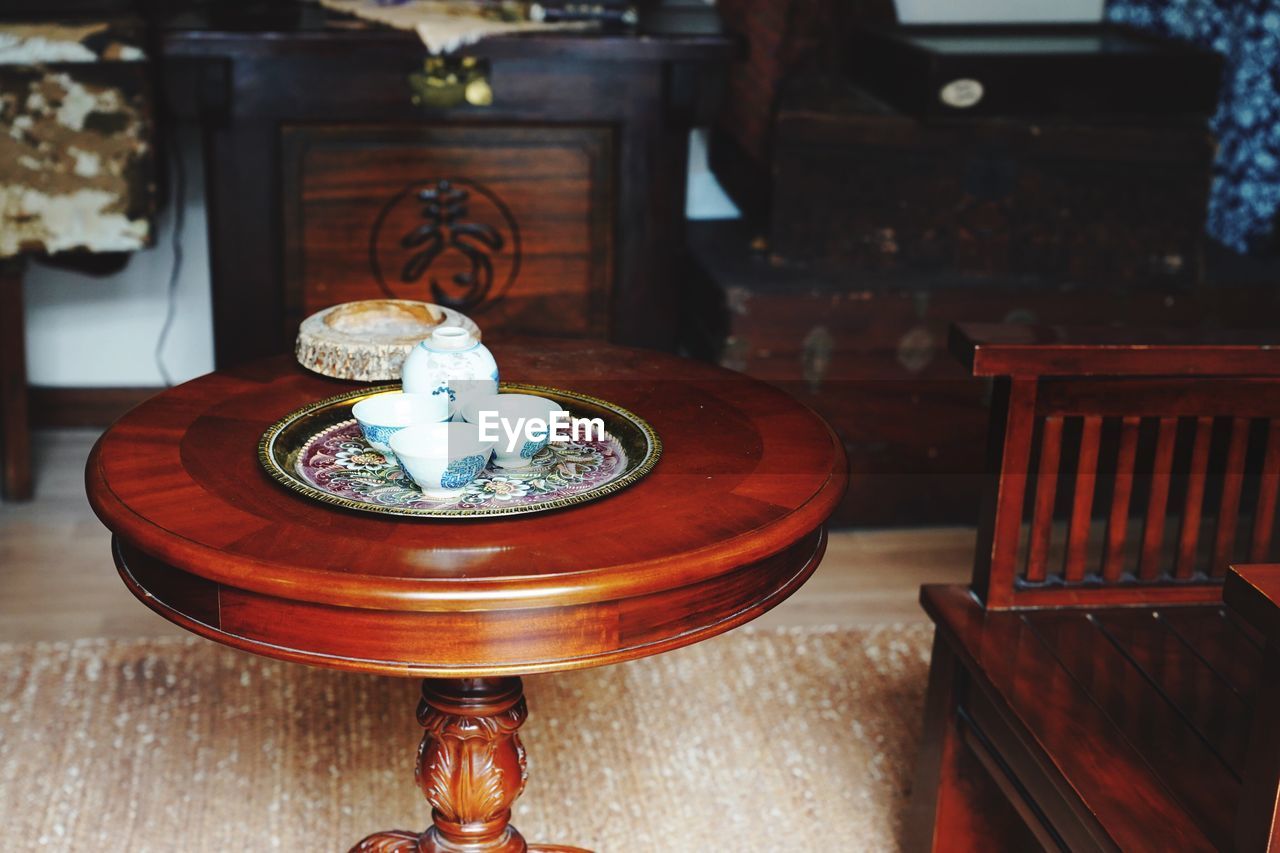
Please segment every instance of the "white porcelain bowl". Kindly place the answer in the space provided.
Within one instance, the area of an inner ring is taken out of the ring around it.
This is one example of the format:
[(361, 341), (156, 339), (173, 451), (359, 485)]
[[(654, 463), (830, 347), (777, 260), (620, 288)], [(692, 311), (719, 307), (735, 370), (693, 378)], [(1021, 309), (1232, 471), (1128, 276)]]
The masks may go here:
[[(548, 444), (551, 420), (557, 412), (564, 411), (560, 405), (548, 399), (528, 394), (503, 393), (472, 397), (461, 406), (460, 413), (467, 423), (483, 427), (482, 416), (488, 414), (489, 422), (495, 426), (496, 443), (494, 447), (495, 464), (505, 468), (518, 468), (530, 465), (532, 458)], [(543, 423), (543, 429), (530, 429), (530, 422), (535, 419)]]
[(396, 432), (413, 425), (436, 423), (449, 419), (449, 401), (447, 395), (407, 394), (400, 392), (387, 392), (360, 400), (351, 409), (367, 442), (376, 450), (392, 459), (394, 455), (388, 441)]
[(406, 427), (390, 437), (390, 446), (404, 471), (416, 482), (425, 495), (432, 497), (451, 497), (456, 495), (483, 471), (493, 449), (493, 443), (480, 440), (478, 427), (472, 424), (459, 422), (446, 422)]

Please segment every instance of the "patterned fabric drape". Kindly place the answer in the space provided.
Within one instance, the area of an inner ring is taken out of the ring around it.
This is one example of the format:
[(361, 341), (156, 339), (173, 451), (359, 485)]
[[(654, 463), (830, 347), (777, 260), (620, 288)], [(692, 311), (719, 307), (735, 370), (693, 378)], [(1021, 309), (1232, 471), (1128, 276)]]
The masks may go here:
[(1277, 210), (1280, 206), (1280, 0), (1109, 0), (1108, 15), (1112, 21), (1191, 41), (1225, 55), (1224, 83), (1219, 108), (1210, 125), (1220, 144), (1210, 202), (1208, 228), (1210, 235), (1239, 252), (1276, 247)]

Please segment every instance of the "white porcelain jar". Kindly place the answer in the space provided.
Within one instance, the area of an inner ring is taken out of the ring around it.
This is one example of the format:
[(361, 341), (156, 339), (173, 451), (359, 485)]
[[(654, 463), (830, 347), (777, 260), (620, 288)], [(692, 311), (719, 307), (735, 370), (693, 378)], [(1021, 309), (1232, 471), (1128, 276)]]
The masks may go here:
[(418, 344), (406, 358), (402, 373), (402, 389), (409, 394), (448, 394), (450, 401), (450, 415), (456, 414), (461, 403), (473, 396), (497, 393), (499, 372), (496, 362), (489, 350), (479, 342), (471, 331), (462, 327), (446, 326), (434, 329), (432, 335)]

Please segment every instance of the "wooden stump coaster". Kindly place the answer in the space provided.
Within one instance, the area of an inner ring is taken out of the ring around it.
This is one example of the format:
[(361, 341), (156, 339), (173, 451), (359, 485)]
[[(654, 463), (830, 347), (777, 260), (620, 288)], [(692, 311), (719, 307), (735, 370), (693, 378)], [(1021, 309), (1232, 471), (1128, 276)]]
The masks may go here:
[(481, 330), (470, 318), (450, 308), (413, 300), (379, 299), (343, 303), (320, 311), (306, 318), (300, 326), (295, 352), (298, 362), (310, 370), (330, 377), (369, 382), (399, 380), (404, 360), (415, 345), (430, 335), (433, 329), (441, 325), (457, 326), (468, 329), (480, 340)]

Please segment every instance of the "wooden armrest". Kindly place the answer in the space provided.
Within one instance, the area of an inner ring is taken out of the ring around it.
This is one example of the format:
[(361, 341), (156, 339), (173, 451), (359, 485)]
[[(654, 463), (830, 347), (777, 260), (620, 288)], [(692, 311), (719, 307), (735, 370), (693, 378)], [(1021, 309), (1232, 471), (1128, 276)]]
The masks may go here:
[(1280, 730), (1274, 724), (1280, 713), (1280, 565), (1272, 564), (1231, 566), (1224, 582), (1223, 598), (1228, 607), (1263, 636), (1266, 644), (1253, 707), (1235, 836), (1235, 849), (1243, 851), (1276, 850), (1280, 843)]
[(950, 350), (977, 376), (1153, 376), (1280, 376), (1280, 332), (1272, 330), (1242, 331), (1198, 331), (1159, 329), (1119, 329), (1104, 327), (1062, 327), (992, 324), (961, 324), (951, 327)]
[(1223, 599), (1225, 604), (1270, 642), (1275, 642), (1280, 648), (1280, 564), (1257, 564), (1230, 567), (1224, 582)]

